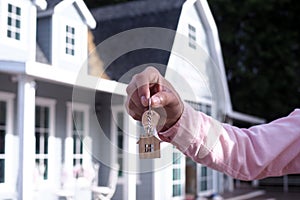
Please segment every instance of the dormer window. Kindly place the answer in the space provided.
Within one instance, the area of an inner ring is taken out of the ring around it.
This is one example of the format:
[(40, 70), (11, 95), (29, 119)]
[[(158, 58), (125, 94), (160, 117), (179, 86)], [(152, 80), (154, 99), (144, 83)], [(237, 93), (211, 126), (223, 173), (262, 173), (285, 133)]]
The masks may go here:
[(66, 28), (66, 47), (65, 52), (66, 54), (74, 56), (75, 54), (75, 28), (67, 25)]
[(21, 24), (21, 8), (13, 5), (12, 4), (8, 4), (8, 9), (7, 26), (7, 37), (17, 40), (20, 40)]
[(194, 48), (192, 49), (196, 49), (196, 28), (190, 24), (188, 24), (188, 28), (189, 34), (188, 32), (189, 42), (189, 47)]

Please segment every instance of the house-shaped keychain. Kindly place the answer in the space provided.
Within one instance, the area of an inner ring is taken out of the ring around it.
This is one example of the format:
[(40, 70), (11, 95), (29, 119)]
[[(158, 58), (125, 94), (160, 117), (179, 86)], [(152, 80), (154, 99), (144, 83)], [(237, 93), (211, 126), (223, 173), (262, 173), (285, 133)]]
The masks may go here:
[(139, 146), (139, 155), (140, 159), (147, 159), (160, 158), (160, 143), (161, 141), (154, 135), (155, 129), (158, 123), (158, 121), (160, 117), (158, 113), (152, 110), (150, 105), (151, 103), (149, 100), (149, 110), (144, 113), (142, 117), (142, 123), (146, 132), (146, 134), (142, 134), (139, 139), (137, 143)]
[(153, 135), (149, 136), (145, 136), (141, 137), (140, 138), (137, 143), (139, 146), (139, 155), (140, 159), (145, 159), (160, 158), (160, 142), (161, 142), (158, 138)]

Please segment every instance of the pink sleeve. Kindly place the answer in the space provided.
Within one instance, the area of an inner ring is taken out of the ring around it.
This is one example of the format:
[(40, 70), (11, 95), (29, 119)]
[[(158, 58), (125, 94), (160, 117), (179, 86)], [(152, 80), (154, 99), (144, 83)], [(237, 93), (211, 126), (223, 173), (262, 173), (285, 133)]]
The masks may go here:
[(297, 109), (288, 116), (274, 121), (268, 124), (254, 126), (248, 129), (241, 129), (227, 124), (223, 124), (200, 112), (195, 111), (187, 104), (185, 104), (185, 109), (181, 117), (177, 123), (167, 131), (159, 133), (160, 138), (165, 141), (170, 142), (186, 155), (190, 157), (197, 162), (227, 174), (235, 178), (243, 180), (251, 180), (263, 178), (269, 176), (280, 176), (285, 174), (300, 173), (300, 109)]

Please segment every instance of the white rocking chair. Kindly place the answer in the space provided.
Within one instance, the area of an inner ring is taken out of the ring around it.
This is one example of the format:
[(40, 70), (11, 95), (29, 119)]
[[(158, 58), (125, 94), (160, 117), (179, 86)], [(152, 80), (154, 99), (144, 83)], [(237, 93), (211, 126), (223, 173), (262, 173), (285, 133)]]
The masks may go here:
[(99, 186), (95, 185), (91, 187), (91, 191), (92, 191), (94, 195), (94, 199), (99, 200), (110, 200), (114, 194), (115, 193), (118, 177), (119, 168), (119, 164), (115, 164), (110, 170), (110, 172), (108, 182), (108, 186)]

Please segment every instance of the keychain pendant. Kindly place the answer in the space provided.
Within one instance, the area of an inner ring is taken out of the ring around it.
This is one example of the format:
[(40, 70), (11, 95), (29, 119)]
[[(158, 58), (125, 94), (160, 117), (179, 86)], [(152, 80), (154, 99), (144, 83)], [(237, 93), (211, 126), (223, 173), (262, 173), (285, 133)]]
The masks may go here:
[(139, 155), (140, 159), (149, 159), (160, 158), (160, 143), (161, 141), (154, 135), (158, 121), (160, 117), (158, 113), (151, 109), (151, 102), (149, 98), (149, 109), (145, 112), (144, 113), (142, 117), (142, 124), (144, 128), (145, 132), (145, 134), (141, 134), (141, 135), (137, 143), (139, 146)]
[(158, 138), (153, 135), (152, 136), (140, 137), (137, 143), (139, 146), (139, 158), (142, 159), (149, 159), (160, 158), (160, 142), (161, 142)]

